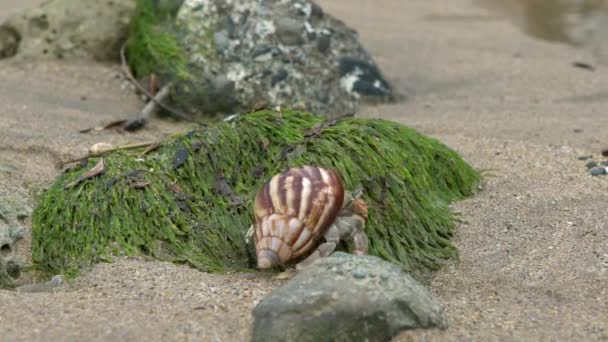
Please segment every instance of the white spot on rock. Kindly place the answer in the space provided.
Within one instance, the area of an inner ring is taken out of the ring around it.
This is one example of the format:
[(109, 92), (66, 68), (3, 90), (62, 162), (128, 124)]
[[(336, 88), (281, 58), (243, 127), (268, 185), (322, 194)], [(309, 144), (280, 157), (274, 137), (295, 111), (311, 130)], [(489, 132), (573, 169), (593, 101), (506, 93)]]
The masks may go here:
[(257, 23), (256, 22), (255, 30), (256, 34), (261, 38), (263, 38), (274, 33), (276, 31), (276, 27), (272, 21), (261, 21)]

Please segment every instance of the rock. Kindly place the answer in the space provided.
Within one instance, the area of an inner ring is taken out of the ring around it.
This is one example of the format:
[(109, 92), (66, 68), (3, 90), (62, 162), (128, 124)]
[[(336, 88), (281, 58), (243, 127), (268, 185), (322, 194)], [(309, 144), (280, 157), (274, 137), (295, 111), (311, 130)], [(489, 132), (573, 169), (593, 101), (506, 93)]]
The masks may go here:
[(331, 42), (331, 36), (328, 34), (320, 34), (317, 40), (317, 47), (318, 51), (322, 53), (326, 53), (329, 50)]
[(383, 79), (378, 68), (367, 61), (351, 56), (344, 56), (339, 61), (339, 65), (340, 75), (345, 85), (346, 90), (352, 93), (357, 93), (363, 95), (380, 96), (384, 95), (386, 96), (390, 95), (390, 87), (387, 82)]
[(357, 256), (337, 251), (332, 256), (319, 259), (301, 271), (284, 285), (278, 288), (256, 306), (253, 312), (254, 320), (253, 341), (387, 341), (404, 329), (427, 328), (447, 328), (447, 323), (441, 306), (435, 301), (430, 292), (409, 275), (401, 271), (401, 267), (373, 256)]
[(1, 59), (13, 56), (17, 53), (18, 47), (19, 47), (20, 37), (19, 33), (14, 30), (13, 28), (9, 27), (0, 27), (0, 59)]
[(586, 163), (586, 167), (589, 169), (596, 167), (598, 164), (598, 163), (592, 160)]
[(597, 167), (590, 170), (590, 174), (593, 176), (597, 176), (606, 174), (607, 172), (605, 167)]
[(30, 293), (50, 292), (63, 286), (65, 283), (65, 278), (61, 275), (55, 275), (48, 281), (44, 283), (35, 283), (23, 285), (16, 288), (17, 292)]
[(118, 60), (120, 47), (128, 34), (128, 26), (135, 9), (136, 0), (115, 0), (107, 1), (85, 0), (76, 1), (70, 0), (53, 0), (45, 2), (38, 7), (28, 9), (9, 18), (0, 26), (0, 58), (13, 57), (26, 59), (37, 58), (91, 58), (97, 60)]
[[(226, 114), (248, 111), (259, 103), (292, 108), (330, 117), (355, 113), (361, 102), (394, 101), (397, 97), (370, 55), (358, 40), (357, 33), (342, 22), (324, 12), (321, 7), (309, 0), (272, 0), (266, 1), (244, 0), (186, 0), (177, 14), (176, 23), (178, 33), (174, 35), (189, 52), (188, 64), (190, 79), (183, 82), (191, 85), (180, 89), (189, 89), (193, 96), (184, 96), (177, 91), (173, 102), (185, 104), (184, 110), (193, 113), (202, 112), (214, 114), (220, 109)], [(197, 79), (197, 84), (208, 85), (210, 80), (222, 75), (234, 83), (234, 93), (230, 95), (232, 106), (215, 104), (221, 97), (208, 95), (209, 86), (192, 86), (192, 79)], [(197, 98), (207, 100), (193, 103)], [(168, 76), (173, 81), (179, 77)], [(345, 66), (345, 62), (352, 61), (350, 65)]]
[(303, 43), (304, 41), (302, 34), (304, 30), (304, 25), (300, 21), (286, 17), (283, 17), (276, 20), (276, 33), (279, 39), (283, 44), (290, 45), (298, 45)]
[(31, 214), (31, 209), (27, 203), (24, 193), (17, 191), (11, 193), (2, 191), (0, 198), (0, 288), (12, 285), (13, 281), (19, 278), (24, 264), (24, 260), (20, 256), (18, 252), (18, 242), (24, 238), (26, 229), (21, 222)]

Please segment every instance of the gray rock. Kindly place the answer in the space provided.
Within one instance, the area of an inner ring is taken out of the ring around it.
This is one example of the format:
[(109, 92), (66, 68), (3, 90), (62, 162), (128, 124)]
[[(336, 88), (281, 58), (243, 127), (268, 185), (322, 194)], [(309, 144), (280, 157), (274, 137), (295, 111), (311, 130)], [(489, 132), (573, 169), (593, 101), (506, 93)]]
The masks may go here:
[(590, 170), (590, 174), (593, 176), (597, 176), (607, 174), (607, 171), (605, 167), (595, 167), (597, 168), (593, 168)]
[(226, 31), (220, 31), (214, 33), (215, 44), (219, 54), (220, 53), (221, 53), (229, 47), (229, 39), (228, 32)]
[(304, 40), (303, 36), (304, 26), (302, 22), (288, 17), (283, 17), (276, 20), (276, 33), (282, 43), (288, 45), (297, 45), (302, 44)]
[(1, 59), (13, 56), (16, 54), (18, 49), (20, 40), (20, 36), (18, 32), (14, 29), (10, 27), (0, 27), (0, 59)]
[(589, 169), (596, 167), (598, 164), (598, 163), (592, 160), (593, 161), (590, 161), (586, 163), (586, 167)]
[(328, 34), (320, 34), (317, 40), (317, 48), (321, 53), (325, 53), (329, 50), (331, 42), (331, 36)]
[[(200, 85), (210, 84), (210, 80), (222, 75), (234, 83), (234, 93), (230, 95), (232, 106), (218, 105), (215, 101), (225, 101), (220, 96), (208, 96), (209, 87), (176, 86), (181, 89), (190, 89), (194, 96), (184, 97), (176, 90), (175, 102), (188, 112), (214, 114), (221, 108), (224, 114), (247, 111), (262, 104), (268, 107), (282, 106), (302, 110), (330, 117), (355, 113), (361, 102), (391, 101), (397, 99), (392, 89), (369, 54), (358, 40), (357, 33), (342, 22), (326, 13), (316, 4), (309, 0), (271, 0), (267, 1), (245, 0), (186, 0), (178, 12), (176, 20), (176, 37), (189, 51), (189, 64), (191, 79), (182, 81), (191, 84), (194, 77)], [(344, 61), (357, 61), (358, 64), (347, 65), (345, 70)], [(192, 104), (188, 100), (205, 99)], [(168, 76), (174, 82), (179, 77)]]
[(388, 341), (402, 330), (420, 328), (447, 328), (447, 322), (443, 315), (443, 309), (426, 288), (421, 285), (411, 276), (401, 271), (401, 267), (373, 256), (357, 256), (337, 251), (332, 256), (319, 259), (304, 269), (284, 285), (278, 288), (256, 306), (253, 312), (254, 320), (253, 341)]
[(21, 222), (31, 214), (31, 209), (28, 204), (24, 193), (16, 191), (12, 193), (5, 193), (0, 196), (0, 288), (12, 285), (13, 281), (20, 277), (24, 262), (18, 252), (18, 242), (24, 238), (26, 229)]
[(127, 35), (130, 21), (135, 9), (136, 0), (116, 0), (108, 1), (86, 0), (51, 0), (43, 3), (38, 7), (28, 9), (9, 18), (0, 26), (0, 58), (13, 57), (25, 59), (56, 58), (91, 58), (97, 60), (117, 60), (120, 47)]

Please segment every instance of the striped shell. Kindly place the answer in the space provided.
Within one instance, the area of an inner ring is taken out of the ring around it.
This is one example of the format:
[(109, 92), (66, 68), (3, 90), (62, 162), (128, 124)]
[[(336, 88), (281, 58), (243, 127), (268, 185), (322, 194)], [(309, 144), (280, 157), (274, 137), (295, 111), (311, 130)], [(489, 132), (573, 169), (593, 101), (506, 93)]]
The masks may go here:
[(259, 268), (266, 268), (285, 263), (301, 256), (315, 247), (334, 221), (344, 202), (344, 187), (340, 176), (334, 171), (312, 166), (305, 166), (291, 169), (283, 173), (276, 175), (259, 190), (255, 199), (254, 211), (255, 227), (254, 240)]

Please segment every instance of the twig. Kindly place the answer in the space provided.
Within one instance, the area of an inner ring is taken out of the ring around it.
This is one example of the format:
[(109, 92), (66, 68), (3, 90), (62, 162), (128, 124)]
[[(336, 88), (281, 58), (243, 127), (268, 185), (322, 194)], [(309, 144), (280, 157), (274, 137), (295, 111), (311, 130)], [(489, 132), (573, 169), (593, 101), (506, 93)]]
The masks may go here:
[(88, 153), (87, 155), (66, 161), (61, 163), (61, 167), (68, 164), (81, 161), (92, 157), (96, 157), (112, 152), (120, 150), (124, 150), (135, 149), (143, 147), (148, 147), (152, 145), (161, 145), (157, 142), (147, 142), (143, 143), (130, 144), (119, 146), (94, 153)]
[(146, 148), (143, 152), (138, 155), (138, 158), (140, 158), (149, 153), (159, 148), (159, 147), (163, 145), (159, 142), (152, 144)]
[[(169, 85), (164, 85), (157, 94), (153, 97), (154, 101), (149, 101), (144, 107), (138, 116), (135, 120), (146, 120), (150, 118), (159, 108), (157, 104), (165, 100), (169, 95)], [(128, 122), (125, 126), (129, 126)]]
[[(120, 49), (121, 65), (127, 79), (131, 83), (150, 99), (150, 102), (155, 104), (174, 114), (175, 115), (180, 118), (190, 122), (200, 123), (189, 116), (180, 111), (165, 104), (158, 99), (158, 93), (155, 97), (143, 87), (135, 78), (132, 74), (128, 66), (125, 55), (126, 41)], [(148, 109), (149, 113), (144, 113), (144, 112), (148, 106), (146, 106), (138, 118), (146, 118), (145, 114), (146, 116), (155, 111), (152, 109)], [(167, 96), (168, 94), (168, 86), (164, 86), (167, 88)]]

